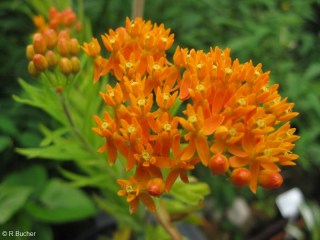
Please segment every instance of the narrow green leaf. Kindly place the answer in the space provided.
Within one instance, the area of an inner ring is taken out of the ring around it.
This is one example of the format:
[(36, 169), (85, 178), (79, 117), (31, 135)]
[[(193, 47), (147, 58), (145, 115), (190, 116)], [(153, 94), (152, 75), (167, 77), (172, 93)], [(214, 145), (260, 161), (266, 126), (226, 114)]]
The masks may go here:
[(62, 223), (69, 222), (86, 218), (93, 216), (96, 212), (95, 207), (89, 197), (83, 192), (79, 189), (73, 188), (62, 182), (56, 179), (52, 179), (47, 185), (43, 191), (39, 199), (39, 202), (29, 202), (26, 206), (26, 210), (33, 216), (41, 221), (52, 223)]
[(11, 186), (6, 184), (2, 184), (1, 186), (0, 184), (0, 225), (4, 224), (6, 222), (20, 209), (24, 206), (28, 198), (32, 191), (29, 187), (15, 186)]

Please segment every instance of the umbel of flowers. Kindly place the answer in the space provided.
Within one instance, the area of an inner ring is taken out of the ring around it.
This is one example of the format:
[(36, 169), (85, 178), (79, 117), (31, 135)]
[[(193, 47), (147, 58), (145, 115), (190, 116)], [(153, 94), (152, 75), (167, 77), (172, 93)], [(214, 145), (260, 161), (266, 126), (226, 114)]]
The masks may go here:
[[(26, 49), (26, 54), (29, 60), (28, 71), (34, 76), (38, 76), (41, 72), (50, 71), (55, 71), (56, 67), (59, 66), (58, 70), (66, 76), (78, 73), (80, 69), (80, 62), (77, 56), (80, 50), (80, 46), (77, 38), (71, 36), (73, 34), (80, 31), (83, 25), (77, 20), (77, 16), (70, 8), (60, 12), (52, 7), (49, 11), (48, 21), (47, 23), (43, 16), (36, 16), (32, 19), (37, 28), (37, 32), (32, 37), (33, 41), (32, 44), (28, 45)], [(56, 85), (59, 83), (52, 83)]]
[[(278, 84), (269, 84), (269, 72), (263, 72), (260, 64), (255, 67), (251, 61), (242, 64), (237, 60), (230, 59), (230, 49), (211, 48), (209, 52), (177, 47), (173, 56), (173, 61), (167, 60), (166, 51), (173, 45), (174, 35), (162, 24), (158, 25), (138, 18), (132, 21), (127, 17), (125, 26), (112, 30), (102, 36), (102, 42), (109, 55), (101, 56), (101, 46), (96, 38), (92, 38), (91, 43), (83, 43), (83, 51), (94, 60), (94, 83), (101, 77), (109, 73), (117, 79), (117, 83), (113, 86), (106, 84), (106, 91), (99, 94), (112, 111), (104, 113), (104, 116), (93, 116), (97, 126), (93, 130), (107, 141), (98, 151), (107, 153), (110, 164), (114, 163), (120, 153), (126, 160), (126, 170), (132, 172), (130, 179), (117, 179), (121, 189), (117, 195), (126, 197), (132, 213), (136, 210), (140, 200), (151, 212), (156, 209), (152, 197), (168, 192), (178, 177), (184, 182), (188, 183), (188, 171), (194, 169), (198, 162), (208, 167), (214, 174), (227, 174), (232, 184), (240, 187), (248, 185), (252, 192), (256, 192), (258, 186), (269, 189), (279, 187), (283, 181), (280, 171), (280, 166), (294, 165), (298, 156), (292, 152), (295, 142), (299, 137), (294, 135), (295, 129), (290, 127), (289, 120), (295, 117), (299, 114), (291, 111), (294, 105), (279, 95)], [(183, 116), (177, 116), (175, 110), (179, 104), (184, 107)]]

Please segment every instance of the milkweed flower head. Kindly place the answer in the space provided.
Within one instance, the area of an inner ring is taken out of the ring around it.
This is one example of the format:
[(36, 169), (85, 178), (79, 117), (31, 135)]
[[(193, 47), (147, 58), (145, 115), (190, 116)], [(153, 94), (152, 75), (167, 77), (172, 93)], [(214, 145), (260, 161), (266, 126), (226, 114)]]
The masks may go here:
[[(199, 50), (177, 47), (173, 56), (173, 61), (168, 60), (166, 52), (173, 44), (174, 36), (163, 24), (158, 25), (138, 18), (132, 21), (128, 17), (124, 26), (108, 32), (101, 36), (102, 44), (95, 38), (81, 47), (94, 63), (94, 82), (104, 75), (109, 74), (115, 77), (118, 82), (113, 86), (106, 84), (106, 92), (99, 92), (105, 104), (113, 109), (113, 116), (106, 112), (103, 117), (94, 116), (96, 126), (92, 129), (107, 141), (98, 151), (107, 153), (110, 164), (114, 163), (120, 154), (126, 158), (126, 168), (132, 175), (129, 180), (119, 179), (118, 183), (121, 188), (117, 195), (127, 197), (131, 212), (135, 211), (140, 199), (151, 212), (155, 209), (153, 197), (169, 192), (178, 177), (187, 184), (189, 171), (194, 169), (200, 163), (209, 168), (213, 174), (225, 174), (230, 176), (230, 182), (239, 187), (248, 186), (254, 194), (259, 186), (266, 188), (275, 188), (282, 185), (281, 166), (294, 165), (298, 156), (292, 152), (298, 136), (294, 135), (296, 129), (291, 127), (289, 121), (299, 114), (293, 111), (294, 104), (281, 97), (278, 91), (279, 84), (269, 84), (269, 72), (263, 72), (261, 63), (255, 66), (252, 62), (240, 63), (238, 59), (233, 60), (230, 56), (230, 49), (211, 48), (209, 52)], [(176, 115), (174, 108), (180, 105), (185, 108), (182, 116)], [(101, 46), (110, 54), (102, 57)]]
[(75, 35), (82, 30), (82, 23), (77, 19), (77, 15), (69, 8), (59, 12), (56, 8), (52, 7), (49, 10), (47, 21), (43, 16), (33, 16), (33, 22), (37, 29), (36, 33), (33, 34), (32, 39), (32, 43), (27, 46), (26, 51), (26, 55), (29, 61), (28, 70), (31, 75), (38, 76), (42, 72), (59, 70), (59, 72), (66, 76), (78, 73), (80, 70), (80, 61), (78, 57), (80, 50), (80, 44)]

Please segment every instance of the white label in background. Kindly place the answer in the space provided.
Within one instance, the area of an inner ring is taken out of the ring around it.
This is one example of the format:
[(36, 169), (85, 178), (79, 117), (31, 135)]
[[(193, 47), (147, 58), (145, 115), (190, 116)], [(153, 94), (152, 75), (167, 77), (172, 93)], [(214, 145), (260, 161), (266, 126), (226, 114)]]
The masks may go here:
[(299, 213), (299, 208), (302, 203), (304, 198), (302, 193), (300, 189), (298, 188), (294, 188), (292, 189), (287, 191), (279, 195), (276, 199), (276, 203), (282, 216), (285, 218), (295, 218)]

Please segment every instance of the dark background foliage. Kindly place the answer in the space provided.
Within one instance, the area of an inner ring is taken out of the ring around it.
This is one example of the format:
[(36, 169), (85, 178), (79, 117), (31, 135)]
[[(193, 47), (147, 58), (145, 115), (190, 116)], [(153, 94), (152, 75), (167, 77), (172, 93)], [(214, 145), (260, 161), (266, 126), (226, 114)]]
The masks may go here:
[[(320, 2), (315, 0), (302, 0), (283, 1), (255, 0), (237, 1), (201, 0), (195, 1), (145, 0), (144, 18), (153, 22), (162, 23), (175, 34), (175, 43), (169, 54), (173, 53), (175, 46), (179, 45), (183, 47), (208, 50), (212, 46), (227, 47), (232, 49), (232, 58), (239, 58), (240, 62), (252, 60), (254, 64), (262, 63), (264, 71), (271, 71), (271, 81), (280, 84), (282, 96), (288, 96), (289, 102), (295, 102), (295, 110), (301, 114), (292, 122), (301, 138), (297, 143), (296, 153), (300, 155), (297, 166), (283, 171), (285, 180), (283, 187), (275, 191), (260, 191), (255, 197), (247, 191), (233, 188), (225, 179), (211, 176), (201, 168), (194, 173), (200, 180), (208, 182), (212, 190), (212, 195), (205, 213), (217, 227), (215, 234), (232, 239), (258, 235), (276, 219), (281, 218), (274, 201), (277, 195), (294, 187), (300, 187), (306, 199), (319, 207), (319, 197), (318, 187), (320, 172), (320, 47), (319, 41), (320, 27)], [(0, 181), (12, 173), (38, 162), (53, 176), (57, 175), (54, 164), (48, 161), (28, 160), (15, 152), (15, 148), (37, 146), (42, 138), (38, 128), (43, 121), (52, 126), (56, 124), (40, 111), (14, 102), (11, 96), (21, 92), (16, 79), (22, 78), (34, 81), (27, 73), (27, 61), (25, 55), (25, 45), (30, 42), (30, 34), (34, 31), (31, 16), (35, 10), (30, 1), (21, 1), (3, 0), (0, 4), (0, 77), (1, 81), (0, 96)], [(85, 0), (84, 5), (85, 13), (92, 23), (92, 34), (98, 37), (109, 29), (124, 25), (126, 15), (131, 16), (132, 0), (97, 0), (93, 1)], [(257, 222), (253, 228), (245, 231), (235, 225), (225, 217), (220, 217), (218, 222), (214, 222), (213, 211), (223, 215), (238, 196), (244, 197), (254, 211)], [(307, 233), (307, 228), (303, 228), (307, 236), (312, 236), (312, 229)], [(60, 226), (52, 236), (59, 236)], [(73, 5), (76, 10), (78, 1), (73, 1)]]

